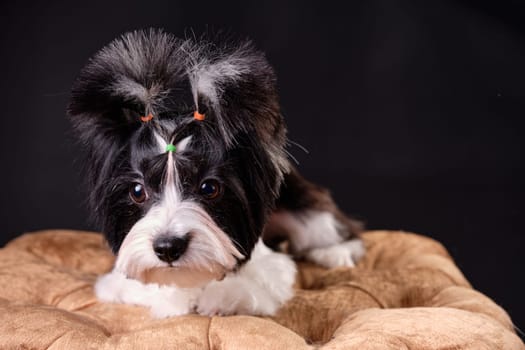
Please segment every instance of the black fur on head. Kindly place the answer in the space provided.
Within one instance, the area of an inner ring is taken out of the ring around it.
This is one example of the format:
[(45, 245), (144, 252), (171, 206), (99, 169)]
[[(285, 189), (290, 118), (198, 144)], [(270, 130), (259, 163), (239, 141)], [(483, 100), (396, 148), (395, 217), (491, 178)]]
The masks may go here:
[[(176, 205), (188, 201), (202, 208), (231, 240), (244, 259), (248, 257), (262, 231), (267, 216), (274, 203), (288, 163), (284, 151), (286, 129), (280, 113), (275, 84), (275, 75), (262, 53), (258, 51), (248, 42), (237, 45), (217, 45), (205, 40), (182, 40), (160, 30), (147, 30), (128, 33), (113, 41), (94, 56), (82, 70), (73, 87), (68, 111), (76, 131), (87, 150), (87, 171), (91, 207), (115, 253), (119, 250), (127, 235), (139, 221), (144, 220), (159, 206)], [(165, 188), (169, 171), (177, 178), (178, 203), (166, 203)], [(220, 185), (220, 194), (211, 200), (202, 194), (203, 183), (207, 178)], [(130, 196), (130, 190), (138, 184), (145, 189), (146, 199), (138, 205)], [(164, 143), (179, 144), (189, 142), (181, 152), (165, 152)], [(205, 121), (193, 119), (193, 112), (197, 110), (205, 115)], [(152, 113), (153, 119), (144, 123), (140, 117)], [(172, 224), (189, 219), (174, 216)], [(173, 155), (173, 169), (167, 165)], [(160, 235), (169, 235), (173, 232), (154, 232)]]

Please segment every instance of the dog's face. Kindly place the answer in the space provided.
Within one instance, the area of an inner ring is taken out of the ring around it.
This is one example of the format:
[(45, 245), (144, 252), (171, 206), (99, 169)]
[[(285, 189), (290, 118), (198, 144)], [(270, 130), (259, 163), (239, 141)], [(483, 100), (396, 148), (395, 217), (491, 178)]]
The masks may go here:
[[(100, 222), (112, 249), (117, 255), (116, 268), (131, 277), (150, 282), (171, 283), (186, 287), (197, 286), (212, 279), (218, 279), (248, 259), (255, 244), (262, 232), (267, 216), (273, 205), (288, 163), (284, 152), (285, 128), (279, 110), (273, 72), (262, 54), (245, 44), (234, 48), (218, 47), (209, 43), (181, 41), (161, 31), (127, 33), (96, 54), (81, 73), (73, 88), (69, 111), (78, 134), (88, 151), (87, 166), (91, 207), (94, 215)], [(195, 111), (205, 116), (196, 118)]]

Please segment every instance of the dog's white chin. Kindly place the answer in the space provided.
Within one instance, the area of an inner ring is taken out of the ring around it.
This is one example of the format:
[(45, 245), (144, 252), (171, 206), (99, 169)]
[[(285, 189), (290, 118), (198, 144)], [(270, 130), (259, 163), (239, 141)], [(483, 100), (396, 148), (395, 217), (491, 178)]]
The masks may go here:
[(136, 276), (128, 276), (144, 283), (153, 283), (163, 285), (176, 286), (180, 288), (194, 288), (201, 287), (213, 280), (222, 280), (226, 274), (226, 271), (223, 266), (218, 264), (215, 266), (211, 266), (207, 269), (198, 269), (183, 267), (157, 267), (144, 270)]

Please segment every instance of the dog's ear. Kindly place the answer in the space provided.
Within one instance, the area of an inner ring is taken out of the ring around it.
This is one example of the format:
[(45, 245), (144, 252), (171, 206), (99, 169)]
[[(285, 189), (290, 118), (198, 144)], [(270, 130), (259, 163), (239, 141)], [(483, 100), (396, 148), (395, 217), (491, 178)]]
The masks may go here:
[(212, 112), (212, 117), (216, 118), (227, 145), (232, 145), (235, 141), (235, 133), (256, 130), (265, 140), (277, 129), (282, 129), (282, 118), (280, 113), (276, 87), (275, 73), (262, 52), (256, 50), (251, 42), (247, 41), (240, 43), (221, 43), (216, 45), (205, 41), (195, 43), (188, 51), (190, 55), (188, 73), (194, 97), (199, 106), (199, 111), (204, 104), (204, 110)]
[(111, 142), (122, 142), (148, 118), (151, 112), (161, 112), (156, 110), (168, 91), (172, 80), (179, 76), (182, 67), (176, 65), (180, 50), (181, 42), (171, 35), (158, 30), (130, 32), (113, 41), (94, 56), (82, 70), (72, 89), (68, 112), (81, 139), (88, 144), (104, 138)]
[(274, 70), (270, 65), (262, 52), (255, 49), (251, 42), (247, 41), (240, 44), (198, 44), (191, 54), (192, 56), (189, 77), (194, 97), (199, 105), (199, 110), (203, 104), (206, 110), (211, 111), (211, 118), (216, 118), (216, 123), (227, 147), (235, 147), (238, 134), (244, 138), (248, 137), (261, 144), (263, 151), (269, 155), (279, 173), (286, 172), (288, 168), (288, 160), (284, 150), (286, 141), (286, 127), (280, 111)]

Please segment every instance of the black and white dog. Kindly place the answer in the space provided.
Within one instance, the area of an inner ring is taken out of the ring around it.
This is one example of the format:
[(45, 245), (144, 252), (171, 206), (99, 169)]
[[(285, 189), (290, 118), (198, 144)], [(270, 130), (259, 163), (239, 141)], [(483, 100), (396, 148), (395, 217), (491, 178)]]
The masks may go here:
[(286, 255), (275, 252), (266, 247), (262, 240), (284, 237), (289, 241), (290, 252), (327, 267), (350, 266), (365, 253), (358, 235), (360, 224), (341, 213), (326, 190), (303, 179), (290, 164), (286, 152), (286, 129), (279, 107), (274, 73), (262, 53), (254, 49), (249, 42), (238, 45), (217, 45), (204, 40), (181, 40), (159, 30), (130, 32), (112, 42), (95, 55), (81, 72), (72, 89), (69, 113), (81, 141), (87, 149), (86, 173), (89, 180), (90, 202), (95, 218), (99, 220), (110, 246), (117, 256), (114, 271), (100, 278), (95, 288), (99, 298), (106, 301), (129, 303), (149, 306), (155, 316), (160, 317), (196, 312), (208, 315), (237, 313), (271, 315), (292, 295), (296, 264)]

